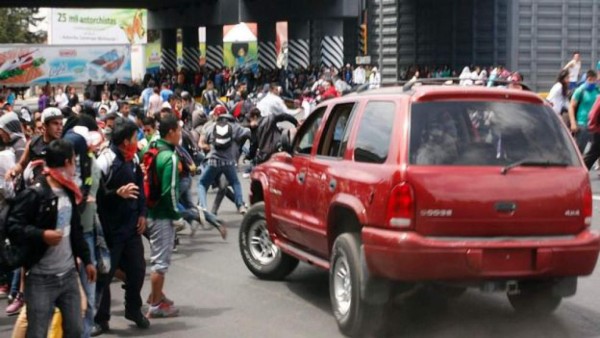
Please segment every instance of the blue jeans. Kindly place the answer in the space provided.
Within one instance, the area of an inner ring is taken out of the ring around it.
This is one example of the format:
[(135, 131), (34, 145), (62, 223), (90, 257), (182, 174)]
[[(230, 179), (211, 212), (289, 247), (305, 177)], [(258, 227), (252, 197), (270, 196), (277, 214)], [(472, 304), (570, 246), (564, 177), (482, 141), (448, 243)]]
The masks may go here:
[[(81, 336), (83, 338), (89, 338), (94, 324), (95, 308), (96, 304), (95, 300), (96, 290), (96, 282), (89, 282), (87, 276), (85, 268), (80, 268), (80, 279), (87, 298), (87, 307), (83, 322), (83, 332)], [(95, 251), (95, 240), (94, 231), (83, 233), (83, 236), (88, 246), (92, 263), (96, 267), (97, 266)]]
[(21, 272), (21, 268), (16, 268), (12, 273), (12, 279), (10, 289), (10, 295), (15, 296), (20, 290)]
[(54, 275), (48, 275), (28, 274), (25, 279), (25, 300), (27, 305), (26, 310), (28, 324), (26, 337), (31, 338), (46, 338), (50, 322), (54, 313), (54, 308), (58, 307), (62, 316), (63, 337), (80, 337), (82, 334), (81, 303), (79, 288), (77, 270), (74, 268), (64, 275), (60, 276)]
[(582, 125), (578, 124), (579, 130), (575, 136), (576, 142), (580, 152), (583, 154), (587, 145), (591, 140), (591, 134), (588, 130), (588, 128), (586, 125)]
[(242, 189), (240, 182), (237, 175), (237, 171), (234, 165), (229, 166), (208, 166), (207, 165), (200, 178), (199, 191), (199, 198), (201, 207), (205, 209), (207, 208), (207, 191), (210, 185), (215, 182), (215, 180), (219, 174), (223, 174), (227, 179), (233, 188), (234, 190), (236, 208), (239, 208), (244, 205)]

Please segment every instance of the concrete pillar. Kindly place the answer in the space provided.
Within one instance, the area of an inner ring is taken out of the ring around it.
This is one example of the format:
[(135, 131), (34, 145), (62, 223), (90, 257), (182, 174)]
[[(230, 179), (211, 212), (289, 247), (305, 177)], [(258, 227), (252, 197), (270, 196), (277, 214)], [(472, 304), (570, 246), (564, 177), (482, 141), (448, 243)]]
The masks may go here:
[(182, 29), (183, 64), (183, 68), (193, 72), (200, 72), (200, 66), (199, 62), (200, 58), (199, 39), (198, 27), (186, 27)]
[(321, 42), (321, 65), (327, 67), (335, 67), (339, 69), (344, 65), (344, 23), (342, 19), (335, 20), (323, 20), (323, 38)]
[(277, 54), (275, 42), (276, 42), (276, 22), (259, 22), (258, 25), (258, 58), (259, 66), (264, 69), (268, 70), (272, 70), (277, 68)]
[(206, 26), (206, 64), (209, 69), (214, 70), (222, 68), (224, 64), (223, 47), (223, 26)]
[(310, 49), (309, 45), (310, 31), (310, 21), (290, 21), (288, 24), (288, 66), (290, 69), (307, 68), (310, 63)]
[(359, 53), (360, 39), (360, 28), (359, 21), (354, 18), (350, 19), (345, 19), (343, 24), (344, 52), (344, 64), (354, 64)]
[(163, 29), (160, 34), (161, 48), (161, 69), (165, 70), (168, 72), (173, 73), (177, 71), (177, 56), (176, 52), (177, 38), (177, 34), (176, 29)]

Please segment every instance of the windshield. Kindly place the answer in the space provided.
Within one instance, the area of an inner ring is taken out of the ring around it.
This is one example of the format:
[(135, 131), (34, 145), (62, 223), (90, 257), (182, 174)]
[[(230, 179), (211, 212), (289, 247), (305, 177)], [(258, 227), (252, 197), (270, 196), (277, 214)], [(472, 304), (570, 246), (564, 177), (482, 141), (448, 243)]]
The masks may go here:
[(571, 166), (579, 165), (577, 154), (568, 134), (551, 109), (540, 105), (498, 102), (427, 102), (412, 105), (411, 118), (410, 163), (417, 165), (442, 165), (505, 166), (519, 161), (561, 163)]

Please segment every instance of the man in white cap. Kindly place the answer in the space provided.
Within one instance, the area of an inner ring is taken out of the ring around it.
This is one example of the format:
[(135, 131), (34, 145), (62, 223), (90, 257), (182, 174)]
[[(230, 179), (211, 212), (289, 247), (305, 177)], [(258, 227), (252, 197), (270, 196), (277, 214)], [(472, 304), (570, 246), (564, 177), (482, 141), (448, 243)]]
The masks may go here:
[[(61, 138), (63, 127), (63, 116), (60, 109), (54, 107), (50, 107), (43, 110), (41, 119), (44, 126), (44, 134), (32, 138), (25, 147), (25, 151), (15, 167), (7, 172), (5, 179), (11, 179), (22, 173), (31, 162), (44, 159), (47, 146), (53, 141)], [(33, 171), (34, 178), (39, 172)], [(43, 168), (40, 165), (40, 170)]]
[(381, 77), (378, 71), (377, 67), (373, 67), (372, 70), (372, 72), (369, 78), (369, 89), (375, 89), (380, 87), (381, 79)]

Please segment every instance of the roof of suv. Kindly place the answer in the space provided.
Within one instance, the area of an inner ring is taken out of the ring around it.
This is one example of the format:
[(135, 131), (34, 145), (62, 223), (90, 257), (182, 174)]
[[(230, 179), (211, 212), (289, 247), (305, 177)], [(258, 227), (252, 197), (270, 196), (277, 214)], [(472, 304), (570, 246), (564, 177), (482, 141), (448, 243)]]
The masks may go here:
[(458, 100), (490, 100), (515, 101), (536, 104), (544, 104), (544, 100), (534, 92), (497, 87), (465, 86), (455, 86), (424, 85), (413, 87), (410, 91), (404, 91), (402, 86), (380, 88), (357, 93), (358, 96), (376, 96), (405, 95), (411, 97), (411, 102), (416, 102)]

